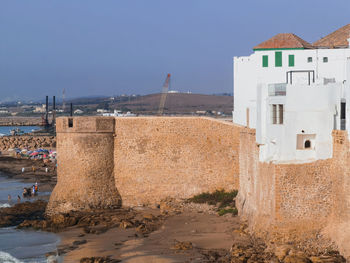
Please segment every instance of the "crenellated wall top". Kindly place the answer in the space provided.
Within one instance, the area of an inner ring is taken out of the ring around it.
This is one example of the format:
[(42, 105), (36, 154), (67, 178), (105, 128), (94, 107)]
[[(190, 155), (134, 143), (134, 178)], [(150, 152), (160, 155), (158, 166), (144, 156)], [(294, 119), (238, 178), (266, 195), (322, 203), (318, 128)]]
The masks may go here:
[(115, 119), (114, 117), (103, 117), (97, 116), (99, 117), (60, 117), (56, 119), (56, 132), (59, 133), (114, 133), (114, 129)]

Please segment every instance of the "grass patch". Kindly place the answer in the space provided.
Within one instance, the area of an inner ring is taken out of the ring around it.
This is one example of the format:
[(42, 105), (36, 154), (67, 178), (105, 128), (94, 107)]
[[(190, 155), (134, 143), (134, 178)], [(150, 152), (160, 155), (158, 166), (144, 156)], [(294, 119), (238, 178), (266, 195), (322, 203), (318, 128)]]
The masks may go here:
[(230, 208), (226, 209), (224, 208), (219, 210), (218, 211), (218, 215), (221, 216), (225, 215), (226, 214), (230, 213), (235, 216), (239, 213), (238, 212), (237, 208)]
[(225, 190), (216, 190), (215, 192), (211, 193), (208, 192), (202, 193), (186, 200), (189, 202), (198, 203), (206, 203), (210, 205), (214, 205), (218, 206), (218, 213), (220, 216), (225, 214), (230, 213), (234, 215), (237, 215), (237, 210), (235, 206), (235, 200), (234, 200), (238, 193), (238, 192), (239, 191), (235, 190), (228, 192), (223, 191)]

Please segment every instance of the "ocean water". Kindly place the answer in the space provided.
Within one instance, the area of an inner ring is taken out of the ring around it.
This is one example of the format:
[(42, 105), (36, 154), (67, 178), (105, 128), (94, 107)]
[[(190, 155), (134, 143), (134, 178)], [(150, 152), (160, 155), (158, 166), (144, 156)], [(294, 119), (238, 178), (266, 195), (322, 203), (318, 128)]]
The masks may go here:
[(60, 240), (56, 234), (52, 233), (45, 232), (26, 230), (18, 230), (13, 227), (9, 228), (0, 228), (0, 263), (5, 262), (31, 262), (46, 263), (47, 261), (45, 254), (49, 252), (55, 251)]
[(21, 130), (26, 133), (32, 132), (34, 130), (39, 130), (42, 128), (38, 126), (0, 126), (0, 136), (3, 135), (10, 135), (10, 131), (13, 129), (19, 128)]
[[(36, 182), (28, 183), (24, 183), (19, 181), (15, 179), (11, 179), (4, 176), (3, 176), (0, 171), (0, 208), (3, 207), (9, 207), (17, 203), (17, 198), (18, 194), (21, 198), (21, 202), (29, 201), (31, 202), (40, 199), (44, 199), (46, 200), (48, 195), (50, 195), (50, 192), (41, 192), (40, 189), (40, 183), (39, 186), (39, 192), (37, 196), (33, 197), (23, 198), (22, 196), (23, 188), (26, 187), (31, 187)], [(11, 199), (8, 198), (9, 194), (11, 197)]]
[[(60, 241), (59, 237), (53, 233), (29, 230), (19, 230), (14, 227), (9, 227), (5, 228), (0, 228), (0, 263), (14, 263), (21, 262), (40, 263), (47, 262), (45, 254), (49, 252), (55, 251)], [(7, 207), (13, 205), (17, 202), (17, 195), (21, 195), (24, 187), (29, 187), (28, 183), (24, 183), (13, 179), (9, 179), (3, 175), (0, 174), (0, 207)], [(8, 202), (8, 194), (12, 195), (12, 200)], [(48, 193), (40, 193), (40, 184), (39, 187), (39, 196), (36, 198), (40, 198), (40, 194), (50, 194)], [(31, 201), (35, 199), (25, 199), (21, 201)]]

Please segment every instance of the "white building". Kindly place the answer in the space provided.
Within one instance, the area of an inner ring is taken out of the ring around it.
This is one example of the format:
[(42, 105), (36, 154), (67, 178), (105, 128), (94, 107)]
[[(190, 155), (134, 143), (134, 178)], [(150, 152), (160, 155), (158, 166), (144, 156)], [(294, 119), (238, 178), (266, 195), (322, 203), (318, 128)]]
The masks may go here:
[(348, 104), (350, 100), (349, 84), (350, 80), (350, 24), (311, 44), (292, 34), (279, 34), (255, 47), (252, 55), (244, 57), (234, 57), (234, 101), (233, 122), (256, 129), (256, 140), (259, 145), (261, 161), (286, 162), (306, 162), (332, 157), (332, 138), (331, 134), (333, 129), (342, 129), (350, 132), (350, 124), (346, 117), (350, 115)]

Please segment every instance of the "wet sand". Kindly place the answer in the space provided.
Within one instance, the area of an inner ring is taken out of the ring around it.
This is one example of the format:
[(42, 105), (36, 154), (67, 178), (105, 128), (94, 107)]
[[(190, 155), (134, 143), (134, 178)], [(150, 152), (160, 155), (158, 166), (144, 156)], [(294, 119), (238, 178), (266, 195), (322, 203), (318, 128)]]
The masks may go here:
[[(174, 215), (167, 218), (162, 226), (156, 231), (151, 233), (145, 237), (140, 237), (138, 232), (133, 229), (123, 229), (117, 228), (111, 229), (102, 234), (84, 234), (82, 230), (77, 228), (72, 228), (59, 234), (62, 241), (59, 247), (62, 249), (70, 247), (73, 243), (83, 242), (79, 247), (67, 253), (64, 257), (65, 262), (77, 262), (84, 257), (109, 256), (113, 259), (118, 259), (128, 263), (147, 262), (209, 262), (206, 256), (206, 250), (216, 250), (229, 251), (235, 239), (246, 243), (249, 241), (248, 237), (242, 238), (240, 234), (233, 230), (240, 229), (241, 225), (238, 217), (227, 216), (221, 217), (216, 215), (191, 211), (186, 211), (180, 214)], [(173, 248), (179, 242), (188, 242), (192, 243), (193, 248), (184, 250)], [(153, 210), (154, 215), (160, 212)], [(148, 208), (146, 212), (151, 212)]]

